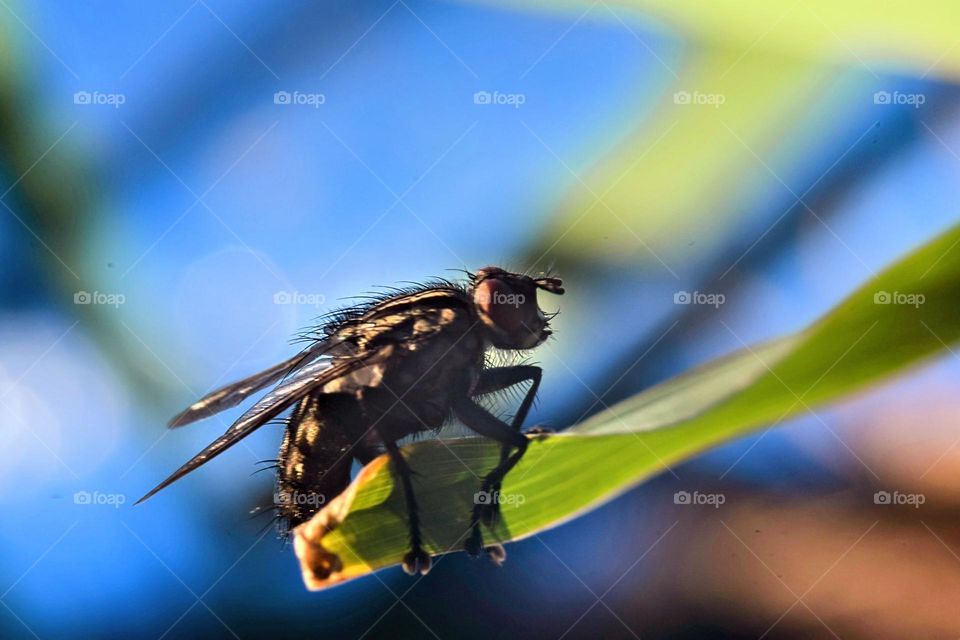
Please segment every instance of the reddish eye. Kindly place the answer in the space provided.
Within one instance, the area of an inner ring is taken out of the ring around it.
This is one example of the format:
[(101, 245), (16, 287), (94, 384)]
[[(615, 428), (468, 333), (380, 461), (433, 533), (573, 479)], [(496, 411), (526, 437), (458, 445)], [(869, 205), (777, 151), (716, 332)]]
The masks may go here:
[(527, 307), (529, 302), (536, 303), (523, 294), (515, 292), (507, 283), (496, 278), (487, 278), (477, 285), (474, 295), (474, 300), (480, 309), (497, 327), (506, 332), (511, 333), (515, 332), (522, 328), (527, 314)]

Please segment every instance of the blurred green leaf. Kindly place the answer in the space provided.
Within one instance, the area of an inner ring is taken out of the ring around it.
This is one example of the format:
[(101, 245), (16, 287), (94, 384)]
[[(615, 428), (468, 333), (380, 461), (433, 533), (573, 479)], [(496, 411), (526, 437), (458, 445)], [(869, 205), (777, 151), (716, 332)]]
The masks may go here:
[(882, 68), (913, 75), (932, 75), (952, 79), (960, 78), (960, 50), (957, 46), (957, 26), (960, 22), (960, 4), (947, 0), (918, 0), (914, 2), (877, 2), (869, 0), (802, 0), (715, 0), (708, 2), (693, 0), (608, 0), (599, 4), (584, 0), (485, 0), (485, 4), (494, 4), (526, 9), (565, 11), (574, 19), (589, 9), (586, 15), (593, 19), (647, 22), (673, 29), (692, 41), (742, 50), (752, 49), (802, 58), (823, 63)]
[[(558, 203), (536, 243), (526, 251), (530, 262), (538, 262), (547, 255), (565, 265), (600, 261), (636, 265), (640, 262), (665, 277), (729, 242), (731, 232), (757, 215), (756, 202), (791, 196), (778, 177), (793, 175), (794, 166), (824, 143), (834, 144), (831, 127), (844, 121), (844, 107), (832, 104), (828, 124), (819, 105), (830, 101), (831, 86), (837, 82), (837, 69), (769, 54), (712, 48), (689, 50), (681, 64), (670, 70), (677, 78), (664, 94), (655, 97), (655, 109), (623, 133), (623, 138), (595, 164), (570, 176), (571, 188)], [(873, 95), (864, 89), (862, 104), (871, 104)], [(871, 79), (859, 76), (849, 79), (857, 86)]]
[[(954, 25), (960, 23), (960, 4), (943, 0), (923, 0), (916, 4), (821, 0), (752, 2), (721, 0), (717, 2), (617, 0), (596, 4), (585, 0), (489, 0), (485, 3), (560, 14), (571, 24), (594, 20), (608, 23), (613, 30), (628, 29), (655, 60), (652, 75), (660, 68), (673, 79), (662, 95), (649, 91), (659, 83), (644, 82), (644, 95), (632, 109), (641, 115), (611, 150), (570, 180), (571, 186), (535, 243), (527, 251), (526, 260), (536, 263), (548, 254), (562, 269), (591, 262), (627, 263), (675, 273), (728, 242), (730, 233), (758, 214), (757, 203), (774, 202), (770, 196), (796, 195), (787, 188), (805, 160), (838, 144), (856, 146), (858, 134), (843, 129), (849, 112), (860, 112), (873, 103), (873, 91), (895, 88), (896, 75), (953, 80), (960, 78), (960, 50)], [(678, 61), (650, 48), (648, 33), (675, 32), (685, 44)], [(676, 94), (685, 94), (713, 102), (676, 102)], [(814, 183), (829, 187), (833, 165)], [(837, 162), (853, 149), (837, 151)], [(575, 158), (563, 160), (576, 168)], [(650, 99), (656, 106), (648, 116)]]
[[(562, 434), (534, 441), (520, 464), (507, 477), (501, 494), (509, 498), (496, 531), (485, 530), (485, 540), (513, 541), (557, 525), (601, 504), (650, 476), (708, 448), (847, 395), (924, 358), (943, 351), (960, 338), (958, 307), (960, 292), (960, 227), (954, 227), (871, 280), (814, 325), (795, 335), (738, 352), (638, 394)], [(329, 503), (315, 518), (297, 530), (296, 548), (308, 587), (318, 589), (400, 562), (408, 543), (404, 502), (385, 456), (367, 465), (347, 491)], [(416, 475), (415, 484), (428, 551), (440, 554), (460, 549), (468, 532), (470, 514), (481, 477), (495, 465), (499, 449), (491, 441), (471, 438), (449, 441), (425, 441), (403, 448)], [(327, 578), (318, 578), (313, 569), (329, 559), (333, 553), (343, 568)]]

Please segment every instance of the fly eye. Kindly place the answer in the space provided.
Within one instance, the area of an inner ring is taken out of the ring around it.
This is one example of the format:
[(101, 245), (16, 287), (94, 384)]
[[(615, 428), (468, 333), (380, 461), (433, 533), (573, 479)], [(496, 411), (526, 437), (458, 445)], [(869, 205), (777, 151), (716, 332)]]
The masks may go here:
[(498, 278), (486, 278), (477, 285), (474, 292), (474, 301), (480, 310), (495, 325), (506, 332), (514, 332), (522, 327), (527, 318), (531, 304), (535, 307), (535, 300), (534, 296), (518, 291), (507, 282)]
[(507, 283), (500, 279), (496, 278), (486, 278), (476, 286), (474, 294), (474, 301), (483, 311), (488, 313), (496, 306), (502, 304), (514, 295), (513, 289)]

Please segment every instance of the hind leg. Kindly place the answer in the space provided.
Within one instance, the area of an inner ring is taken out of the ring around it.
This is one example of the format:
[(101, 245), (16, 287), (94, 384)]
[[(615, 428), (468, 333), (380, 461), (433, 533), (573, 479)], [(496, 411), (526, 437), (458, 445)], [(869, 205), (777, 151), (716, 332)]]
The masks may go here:
[(410, 549), (403, 559), (403, 569), (409, 575), (415, 575), (418, 571), (425, 576), (429, 572), (432, 563), (430, 555), (423, 550), (418, 507), (412, 484), (412, 471), (406, 461), (398, 447), (394, 441), (386, 441), (385, 445), (393, 467), (400, 481), (405, 498), (410, 542)]

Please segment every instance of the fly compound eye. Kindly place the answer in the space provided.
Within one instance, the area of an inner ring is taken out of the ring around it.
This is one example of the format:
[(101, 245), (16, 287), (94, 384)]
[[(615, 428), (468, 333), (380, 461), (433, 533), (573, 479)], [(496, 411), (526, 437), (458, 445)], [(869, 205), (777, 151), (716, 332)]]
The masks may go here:
[(537, 305), (536, 288), (531, 281), (514, 277), (494, 277), (485, 278), (476, 284), (474, 291), (474, 302), (481, 320), (491, 330), (492, 344), (497, 347), (507, 349), (531, 349), (545, 340), (548, 334), (544, 334), (547, 322)]
[(527, 312), (528, 295), (516, 292), (506, 281), (493, 277), (489, 277), (480, 282), (476, 287), (474, 293), (474, 301), (481, 312), (495, 327), (507, 333), (514, 333), (522, 328)]

